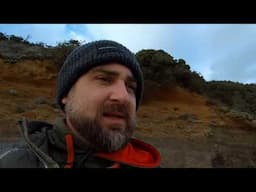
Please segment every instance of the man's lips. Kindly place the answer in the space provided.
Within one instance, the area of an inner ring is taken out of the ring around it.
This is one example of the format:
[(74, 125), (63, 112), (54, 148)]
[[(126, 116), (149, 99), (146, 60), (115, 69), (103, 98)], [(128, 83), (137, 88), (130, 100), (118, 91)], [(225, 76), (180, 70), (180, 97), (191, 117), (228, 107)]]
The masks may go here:
[(104, 117), (115, 118), (125, 119), (126, 117), (127, 116), (123, 113), (117, 112), (112, 112), (108, 113), (103, 113), (103, 115)]
[(127, 119), (125, 114), (117, 112), (113, 112), (109, 113), (103, 113), (103, 118), (105, 123), (110, 124), (124, 124), (126, 120)]

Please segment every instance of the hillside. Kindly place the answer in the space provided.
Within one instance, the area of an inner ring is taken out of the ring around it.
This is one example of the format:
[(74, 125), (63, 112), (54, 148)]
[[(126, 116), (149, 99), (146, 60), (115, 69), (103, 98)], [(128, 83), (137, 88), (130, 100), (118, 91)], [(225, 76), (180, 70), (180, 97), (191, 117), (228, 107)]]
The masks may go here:
[[(253, 115), (231, 108), (216, 100), (214, 100), (204, 94), (200, 94), (177, 83), (171, 86), (167, 86), (146, 82), (146, 93), (141, 107), (138, 112), (138, 125), (134, 136), (151, 143), (157, 147), (160, 151), (162, 156), (162, 167), (256, 167), (256, 120)], [(0, 131), (1, 139), (12, 139), (20, 136), (18, 128), (16, 123), (20, 118), (25, 117), (35, 120), (44, 120), (53, 122), (56, 117), (62, 115), (54, 100), (55, 94), (55, 84), (57, 73), (57, 69), (56, 62), (52, 58), (40, 59), (34, 57), (30, 59), (26, 57), (10, 62), (7, 56), (3, 57), (0, 46), (0, 88)], [(150, 76), (150, 70), (147, 74)]]
[[(195, 93), (190, 92), (180, 87), (176, 87), (167, 91), (159, 90), (159, 94), (152, 98), (147, 98), (147, 102), (142, 105), (138, 113), (138, 126), (136, 130), (135, 136), (146, 140), (157, 146), (161, 152), (162, 156), (162, 167), (246, 167), (250, 166), (255, 167), (256, 161), (256, 127), (247, 124), (245, 120), (237, 118), (227, 114), (217, 106), (209, 102), (207, 98)], [(14, 64), (5, 63), (1, 58), (0, 63), (0, 102), (2, 106), (0, 109), (0, 133), (2, 137), (14, 137), (19, 136), (19, 132), (15, 122), (23, 116), (30, 119), (45, 120), (53, 122), (55, 118), (61, 114), (54, 103), (56, 72), (52, 67), (51, 61), (46, 61), (27, 60)]]

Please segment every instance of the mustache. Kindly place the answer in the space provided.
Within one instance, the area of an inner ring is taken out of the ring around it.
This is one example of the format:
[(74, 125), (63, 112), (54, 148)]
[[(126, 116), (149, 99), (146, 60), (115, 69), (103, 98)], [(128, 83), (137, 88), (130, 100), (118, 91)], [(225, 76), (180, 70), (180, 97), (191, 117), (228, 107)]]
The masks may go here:
[(128, 114), (127, 106), (123, 104), (105, 104), (102, 108), (101, 114), (117, 113), (121, 115), (122, 116), (127, 119), (128, 118), (130, 117), (129, 112)]

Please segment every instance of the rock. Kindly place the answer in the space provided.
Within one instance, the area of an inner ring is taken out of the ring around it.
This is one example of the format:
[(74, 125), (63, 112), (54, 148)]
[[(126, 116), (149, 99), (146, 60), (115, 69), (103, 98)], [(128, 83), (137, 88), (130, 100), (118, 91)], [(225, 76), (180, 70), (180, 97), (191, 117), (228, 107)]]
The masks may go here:
[(186, 113), (183, 114), (178, 117), (178, 119), (184, 120), (188, 120), (190, 117), (190, 115)]
[(57, 74), (49, 74), (47, 77), (48, 80), (53, 79), (57, 77)]
[(57, 108), (53, 109), (53, 111), (57, 113), (61, 112), (60, 109), (55, 109)]
[(56, 109), (59, 109), (58, 105), (56, 101), (56, 100), (52, 101), (52, 103), (51, 101), (50, 106)]
[(226, 113), (230, 111), (228, 107), (226, 106), (222, 106), (219, 108), (221, 112)]
[(18, 94), (17, 90), (13, 89), (10, 89), (8, 92), (10, 95), (17, 96)]
[(178, 111), (180, 109), (177, 107), (173, 107), (174, 112), (175, 111)]
[(18, 105), (17, 107), (16, 105), (16, 112), (18, 113), (22, 113), (26, 111), (26, 107), (22, 105)]
[(256, 120), (252, 120), (251, 122), (251, 126), (254, 128), (256, 128)]
[(250, 121), (254, 119), (254, 116), (253, 115), (246, 112), (238, 111), (234, 110), (230, 110), (230, 112), (228, 114), (229, 116), (234, 117), (240, 119), (248, 120)]
[(34, 103), (38, 105), (43, 104), (47, 104), (48, 103), (46, 99), (43, 97), (39, 97), (35, 99), (34, 102)]
[(192, 114), (184, 113), (185, 114), (181, 114), (178, 118), (178, 119), (192, 122), (195, 122), (199, 120), (196, 115)]

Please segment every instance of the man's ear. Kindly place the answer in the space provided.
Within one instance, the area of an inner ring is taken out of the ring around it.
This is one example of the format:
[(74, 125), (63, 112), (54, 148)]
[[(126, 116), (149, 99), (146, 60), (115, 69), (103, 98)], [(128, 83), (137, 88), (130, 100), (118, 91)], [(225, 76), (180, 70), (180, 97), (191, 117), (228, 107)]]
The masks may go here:
[(61, 103), (65, 105), (67, 102), (67, 97), (63, 97), (65, 98), (62, 98), (61, 102), (63, 102)]

